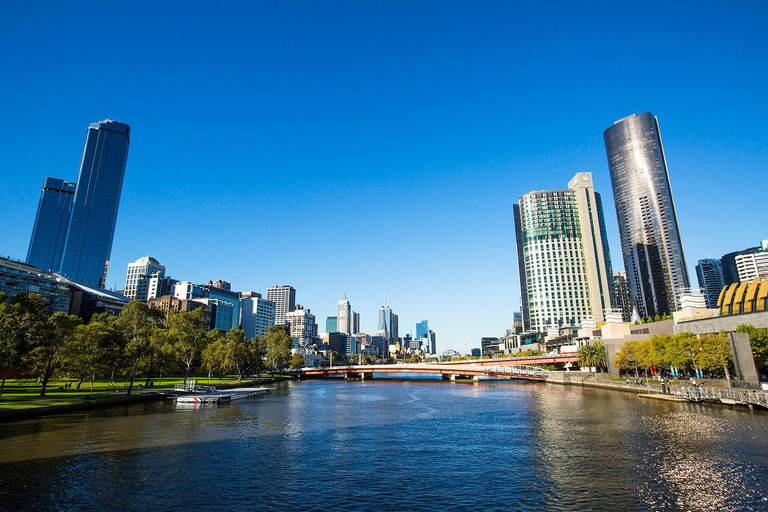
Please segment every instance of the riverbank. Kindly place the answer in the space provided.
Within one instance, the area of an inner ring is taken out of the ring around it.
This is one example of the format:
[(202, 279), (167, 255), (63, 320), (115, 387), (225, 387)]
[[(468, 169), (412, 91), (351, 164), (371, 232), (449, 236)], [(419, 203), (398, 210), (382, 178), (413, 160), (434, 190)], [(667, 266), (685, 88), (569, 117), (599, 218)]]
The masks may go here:
[[(125, 406), (162, 400), (167, 399), (173, 393), (173, 386), (169, 387), (159, 387), (152, 390), (141, 390), (134, 387), (134, 394), (129, 396), (120, 391), (89, 394), (88, 393), (54, 394), (56, 396), (30, 398), (29, 400), (0, 403), (9, 407), (0, 408), (0, 422), (37, 417), (87, 411), (111, 407)], [(213, 383), (212, 387), (223, 390), (265, 385), (293, 379), (293, 376), (279, 375), (235, 382)]]
[[(546, 383), (570, 386), (579, 386), (606, 389), (637, 394), (674, 396), (677, 394), (686, 395), (691, 388), (690, 380), (671, 380), (665, 381), (664, 387), (657, 381), (653, 383), (647, 383), (639, 385), (631, 381), (622, 381), (616, 380), (614, 375), (606, 373), (564, 372), (549, 372)], [(696, 384), (700, 389), (725, 390), (729, 389), (728, 381), (721, 379), (697, 379)], [(734, 405), (750, 405), (745, 403), (723, 402), (708, 400), (707, 403), (730, 407)], [(736, 392), (743, 392), (766, 393), (760, 389), (732, 388)], [(766, 400), (762, 400), (758, 405), (760, 410), (765, 410), (766, 404), (762, 403)]]

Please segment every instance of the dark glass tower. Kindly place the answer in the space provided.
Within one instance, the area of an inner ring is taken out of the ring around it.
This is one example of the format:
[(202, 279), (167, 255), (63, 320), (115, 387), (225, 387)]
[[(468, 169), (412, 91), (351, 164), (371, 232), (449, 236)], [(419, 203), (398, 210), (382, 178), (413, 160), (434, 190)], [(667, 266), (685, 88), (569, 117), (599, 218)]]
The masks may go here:
[(639, 115), (634, 114), (618, 121), (604, 132), (604, 137), (619, 227), (623, 255), (629, 283), (638, 313), (644, 319), (678, 310), (678, 290), (690, 287), (662, 142), (657, 119), (649, 113)]
[(47, 177), (44, 181), (29, 247), (26, 262), (40, 269), (55, 272), (59, 271), (68, 228), (75, 189), (75, 184), (61, 179)]
[(699, 285), (704, 291), (708, 308), (716, 308), (720, 292), (725, 284), (723, 278), (723, 271), (721, 261), (717, 259), (703, 259), (698, 261), (696, 268), (697, 278)]
[(84, 146), (61, 265), (59, 272), (71, 279), (93, 286), (105, 287), (128, 151), (130, 135), (130, 128), (127, 124), (106, 120), (89, 125)]

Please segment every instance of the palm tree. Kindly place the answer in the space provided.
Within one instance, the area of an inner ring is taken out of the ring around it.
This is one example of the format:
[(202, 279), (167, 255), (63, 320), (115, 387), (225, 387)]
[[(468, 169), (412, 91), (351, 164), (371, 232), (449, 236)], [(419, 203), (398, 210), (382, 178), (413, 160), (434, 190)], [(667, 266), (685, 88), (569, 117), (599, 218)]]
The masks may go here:
[(597, 340), (591, 345), (585, 345), (581, 347), (577, 353), (579, 360), (579, 365), (583, 367), (595, 367), (598, 372), (607, 367), (607, 358), (605, 346), (601, 340)]

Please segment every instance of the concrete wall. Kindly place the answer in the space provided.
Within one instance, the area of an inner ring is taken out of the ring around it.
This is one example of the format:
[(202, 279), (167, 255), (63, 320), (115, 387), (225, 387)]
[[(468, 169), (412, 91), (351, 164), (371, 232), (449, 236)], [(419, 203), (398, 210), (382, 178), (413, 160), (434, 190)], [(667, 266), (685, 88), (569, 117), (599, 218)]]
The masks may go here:
[(674, 325), (674, 333), (689, 332), (696, 334), (718, 333), (722, 331), (729, 332), (733, 332), (738, 325), (745, 324), (751, 325), (757, 328), (763, 328), (768, 327), (768, 312), (757, 312), (737, 315), (722, 316), (705, 319), (679, 323)]

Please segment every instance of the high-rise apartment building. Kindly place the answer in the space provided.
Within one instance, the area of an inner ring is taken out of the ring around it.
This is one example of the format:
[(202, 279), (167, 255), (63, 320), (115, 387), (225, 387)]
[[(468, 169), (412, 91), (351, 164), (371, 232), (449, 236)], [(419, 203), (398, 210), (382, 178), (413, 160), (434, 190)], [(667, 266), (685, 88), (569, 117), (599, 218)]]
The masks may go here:
[(305, 346), (311, 344), (316, 334), (316, 328), (315, 317), (309, 310), (298, 307), (293, 311), (286, 313), (286, 321), (289, 327), (290, 334), (294, 342), (294, 347)]
[(584, 317), (591, 315), (603, 322), (605, 310), (612, 308), (611, 263), (600, 195), (594, 192), (591, 173), (577, 173), (569, 183), (569, 190), (537, 191), (522, 195), (515, 211), (515, 225), (521, 227), (516, 237), (523, 246), (517, 250), (523, 254), (523, 263), (520, 267), (521, 293), (528, 293), (522, 305), (529, 308), (522, 315), (529, 320), (528, 329), (541, 332), (553, 327), (580, 325)]
[(123, 294), (126, 298), (144, 301), (148, 300), (150, 280), (153, 276), (160, 278), (164, 277), (166, 268), (162, 265), (154, 258), (148, 255), (128, 264)]
[(89, 125), (82, 155), (60, 269), (60, 273), (71, 279), (92, 286), (105, 287), (128, 152), (130, 137), (130, 128), (127, 124), (106, 120)]
[(296, 290), (292, 287), (288, 285), (276, 285), (267, 289), (267, 299), (275, 304), (275, 325), (285, 325), (286, 319), (286, 313), (296, 310)]
[(735, 258), (739, 281), (744, 281), (768, 275), (768, 240), (764, 240), (761, 245), (760, 250), (752, 253), (737, 255)]
[(625, 271), (613, 273), (612, 277), (613, 283), (613, 288), (614, 308), (621, 309), (622, 320), (625, 322), (629, 322), (633, 319), (634, 303), (630, 287), (627, 279), (627, 275)]
[(45, 177), (29, 247), (26, 262), (42, 270), (53, 272), (59, 271), (67, 233), (76, 184), (61, 179)]
[(721, 263), (724, 285), (727, 285), (740, 282), (739, 274), (736, 259), (738, 256), (752, 254), (760, 251), (762, 247), (755, 246), (723, 255), (720, 259)]
[(679, 308), (679, 290), (691, 288), (689, 281), (667, 167), (657, 118), (650, 113), (634, 114), (617, 121), (604, 132), (604, 138), (617, 215), (624, 262), (637, 311), (641, 317), (646, 318), (673, 312)]
[(713, 309), (717, 307), (718, 297), (724, 285), (723, 275), (721, 261), (718, 259), (701, 259), (696, 266), (696, 273), (699, 286), (704, 292), (707, 308)]

